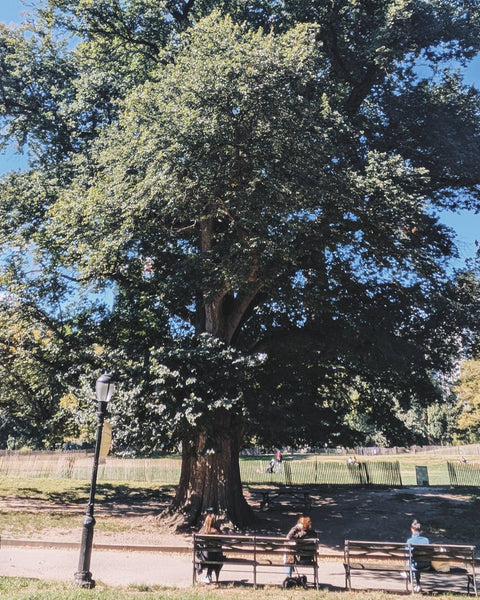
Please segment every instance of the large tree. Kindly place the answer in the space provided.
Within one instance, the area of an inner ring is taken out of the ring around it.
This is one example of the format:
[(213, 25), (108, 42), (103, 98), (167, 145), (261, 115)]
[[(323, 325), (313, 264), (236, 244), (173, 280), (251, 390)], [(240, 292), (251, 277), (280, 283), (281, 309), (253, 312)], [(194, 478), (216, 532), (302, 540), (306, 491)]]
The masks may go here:
[(479, 428), (480, 420), (480, 412), (479, 408), (480, 404), (480, 362), (477, 355), (476, 359), (462, 361), (460, 365), (459, 374), (459, 378), (454, 390), (457, 396), (457, 401), (458, 419), (456, 424), (457, 434), (457, 441), (464, 443), (478, 443), (480, 436)]
[[(478, 52), (480, 10), (475, 3), (432, 1), (206, 2), (103, 1), (82, 3), (52, 0), (36, 21), (37, 34), (2, 31), (2, 102), (6, 136), (29, 146), (32, 168), (5, 179), (0, 204), (5, 262), (3, 283), (19, 300), (33, 297), (70, 341), (80, 332), (88, 367), (109, 360), (128, 382), (116, 401), (117, 443), (147, 451), (182, 444), (183, 468), (173, 510), (192, 524), (208, 506), (215, 506), (240, 525), (251, 518), (242, 494), (237, 455), (245, 436), (273, 443), (356, 440), (352, 410), (394, 442), (407, 434), (394, 408), (436, 403), (442, 396), (437, 373), (452, 368), (468, 320), (465, 309), (475, 295), (475, 285), (465, 290), (465, 277), (448, 274), (448, 258), (456, 255), (451, 232), (439, 222), (438, 208), (479, 207), (479, 92), (463, 85), (460, 75), (447, 67), (453, 59), (460, 65)], [(88, 320), (83, 309), (90, 298), (81, 292), (113, 289), (114, 301), (108, 311), (92, 305)], [(105, 343), (105, 354), (88, 352), (96, 335)], [(55, 308), (70, 299), (69, 317)], [(68, 44), (60, 32), (67, 29), (76, 35)]]

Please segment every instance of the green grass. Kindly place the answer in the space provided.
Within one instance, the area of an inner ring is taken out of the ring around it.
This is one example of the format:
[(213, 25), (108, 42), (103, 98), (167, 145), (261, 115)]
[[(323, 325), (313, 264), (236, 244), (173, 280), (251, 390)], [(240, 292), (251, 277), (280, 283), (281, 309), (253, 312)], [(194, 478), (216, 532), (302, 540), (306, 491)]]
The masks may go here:
[[(13, 457), (16, 467), (13, 471), (9, 466), (9, 457), (4, 457), (0, 463), (0, 499), (13, 495), (17, 498), (29, 498), (58, 503), (84, 503), (88, 495), (90, 482), (88, 477), (82, 480), (68, 475), (55, 476), (56, 461), (66, 461), (62, 454), (49, 454), (30, 458), (22, 473), (21, 457)], [(112, 458), (113, 471), (106, 463), (103, 476), (98, 479), (96, 498), (98, 502), (143, 503), (162, 494), (170, 494), (178, 482), (180, 461), (178, 457), (161, 459), (128, 459), (126, 469), (130, 474), (128, 481), (117, 477), (117, 473), (122, 470), (118, 465), (121, 459)], [(451, 447), (450, 452), (435, 453), (431, 452), (357, 457), (361, 462), (383, 464), (390, 462), (399, 462), (402, 482), (405, 486), (416, 485), (416, 466), (427, 466), (430, 485), (449, 486), (450, 482), (447, 469), (447, 461), (458, 461), (458, 451)], [(335, 454), (297, 454), (284, 456), (291, 472), (293, 483), (315, 485), (322, 482), (321, 470), (327, 465), (332, 484), (352, 484), (346, 465), (346, 456)], [(270, 475), (266, 472), (269, 456), (241, 457), (240, 466), (243, 482), (248, 485), (285, 484), (284, 472)], [(478, 447), (474, 446), (470, 455), (465, 453), (470, 464), (480, 463)], [(43, 476), (39, 477), (27, 468), (32, 463), (41, 463)], [(92, 458), (81, 454), (80, 460), (92, 467)], [(158, 474), (152, 476), (156, 468)]]
[(75, 502), (82, 498), (88, 497), (89, 489), (89, 484), (67, 479), (45, 478), (39, 479), (38, 478), (1, 476), (0, 479), (0, 498), (14, 497), (20, 499), (30, 499), (43, 500), (51, 502)]
[[(62, 531), (69, 532), (76, 529), (80, 529), (83, 517), (82, 514), (75, 515), (67, 514), (62, 514), (44, 511), (37, 513), (28, 510), (24, 511), (0, 511), (0, 531), (4, 532), (8, 532), (8, 537), (17, 537), (21, 539), (38, 536), (43, 532), (48, 532), (54, 530), (61, 535)], [(96, 531), (120, 533), (131, 529), (131, 525), (124, 519), (112, 518), (103, 514), (96, 524)]]
[[(313, 485), (324, 482), (334, 485), (349, 485), (353, 483), (346, 465), (347, 456), (335, 454), (296, 454), (292, 456), (286, 456), (285, 461), (290, 467), (293, 483), (300, 484), (304, 483)], [(360, 462), (375, 463), (381, 467), (381, 463), (399, 463), (402, 484), (406, 486), (416, 485), (416, 466), (426, 466), (428, 470), (429, 481), (430, 485), (441, 486), (451, 485), (446, 462), (458, 462), (459, 455), (451, 448), (451, 454), (427, 452), (415, 454), (401, 454), (366, 456), (356, 456)], [(251, 485), (264, 485), (268, 483), (277, 484), (285, 482), (283, 473), (270, 475), (264, 473), (270, 457), (250, 457), (240, 459), (240, 467), (243, 481)], [(479, 463), (480, 458), (479, 454), (473, 454), (467, 457), (470, 464)], [(326, 473), (327, 480), (322, 480)], [(329, 467), (323, 470), (319, 467)]]
[[(96, 497), (99, 502), (141, 503), (173, 490), (178, 481), (180, 462), (179, 457), (160, 459), (129, 459), (124, 471), (118, 466), (122, 459), (109, 458), (104, 468), (103, 478), (99, 476)], [(18, 498), (33, 498), (58, 503), (83, 503), (88, 496), (89, 478), (81, 479), (67, 475), (55, 476), (56, 461), (66, 461), (62, 454), (53, 454), (30, 459), (22, 473), (21, 457), (13, 457), (12, 461), (18, 461), (14, 470), (9, 468), (9, 458), (4, 457), (0, 463), (0, 499), (12, 494)], [(374, 463), (399, 462), (403, 486), (416, 485), (416, 466), (427, 466), (430, 485), (450, 485), (447, 467), (447, 461), (457, 462), (459, 455), (455, 448), (439, 453), (428, 452), (357, 457), (361, 462)], [(335, 484), (348, 484), (348, 474), (345, 455), (331, 454), (297, 454), (284, 456), (290, 468), (293, 482), (314, 484), (322, 479), (315, 479), (317, 467), (328, 465)], [(284, 472), (270, 475), (266, 472), (269, 456), (241, 457), (240, 466), (243, 482), (250, 485), (285, 484)], [(479, 446), (474, 446), (470, 455), (465, 453), (470, 464), (480, 463)], [(42, 463), (42, 478), (36, 475), (27, 468), (33, 463)], [(92, 457), (81, 456), (79, 460), (87, 463), (91, 471)], [(131, 474), (127, 480), (117, 477), (119, 471)]]
[[(141, 587), (117, 588), (98, 585), (94, 590), (82, 590), (72, 584), (45, 582), (31, 579), (0, 577), (0, 595), (11, 600), (160, 600), (243, 600), (345, 600), (347, 594), (343, 591), (290, 589), (284, 590), (278, 587), (268, 587), (257, 589), (237, 587), (213, 588), (200, 587), (196, 588), (178, 589), (166, 588), (153, 586), (148, 588)], [(349, 600), (395, 600), (406, 599), (404, 594), (399, 595), (377, 591), (355, 591), (348, 593)], [(448, 595), (437, 594), (435, 598), (444, 599), (455, 598), (459, 600), (468, 596), (454, 594)]]
[[(360, 457), (360, 460), (375, 461), (385, 461), (383, 462), (398, 461), (400, 465), (403, 486), (416, 485), (416, 475), (415, 466), (427, 466), (430, 485), (449, 485), (449, 479), (447, 465), (447, 461), (456, 462), (458, 459), (458, 455), (452, 452), (452, 455), (438, 455), (431, 452), (426, 452), (415, 454), (403, 454), (386, 456), (368, 457)], [(470, 462), (480, 459), (478, 455), (471, 457)]]
[[(89, 497), (89, 483), (68, 479), (63, 479), (3, 477), (0, 480), (0, 498), (9, 500), (13, 505), (18, 504), (14, 510), (9, 508), (0, 511), (0, 531), (8, 532), (8, 537), (32, 537), (48, 530), (69, 531), (80, 527)], [(132, 505), (141, 505), (153, 500), (171, 499), (173, 492), (173, 486), (160, 486), (154, 483), (148, 484), (116, 482), (104, 482), (98, 484), (95, 498), (98, 505), (109, 503)], [(131, 526), (127, 520), (112, 517), (105, 513), (95, 526), (97, 531), (118, 533), (129, 530)], [(74, 511), (64, 508), (66, 504), (74, 507)], [(42, 502), (50, 503), (42, 507)], [(31, 507), (27, 504), (32, 501)]]
[(28, 511), (24, 512), (0, 511), (0, 530), (10, 536), (20, 537), (24, 539), (32, 536), (40, 531), (51, 530), (71, 530), (78, 527), (81, 522), (81, 516), (76, 517), (52, 513), (35, 513)]

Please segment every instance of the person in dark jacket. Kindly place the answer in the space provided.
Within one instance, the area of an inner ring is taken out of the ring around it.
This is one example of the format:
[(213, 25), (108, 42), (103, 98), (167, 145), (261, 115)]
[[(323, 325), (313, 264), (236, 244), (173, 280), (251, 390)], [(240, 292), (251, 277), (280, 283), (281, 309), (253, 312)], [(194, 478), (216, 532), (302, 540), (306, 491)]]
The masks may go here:
[[(202, 550), (198, 551), (196, 557), (198, 561), (197, 568), (197, 573), (200, 575), (205, 568), (207, 572), (201, 580), (203, 583), (210, 584), (212, 580), (212, 573), (214, 572), (216, 577), (216, 581), (218, 584), (219, 574), (222, 567), (223, 555), (220, 546), (212, 540), (212, 543), (208, 543)], [(217, 527), (217, 516), (213, 513), (207, 513), (204, 523), (199, 532), (202, 534), (221, 534)]]
[[(296, 523), (290, 530), (287, 535), (287, 540), (292, 541), (317, 537), (316, 531), (312, 528), (311, 518), (308, 516), (301, 516)], [(293, 569), (292, 565), (294, 560), (294, 554), (286, 554), (285, 563), (285, 570), (287, 577), (291, 577)]]

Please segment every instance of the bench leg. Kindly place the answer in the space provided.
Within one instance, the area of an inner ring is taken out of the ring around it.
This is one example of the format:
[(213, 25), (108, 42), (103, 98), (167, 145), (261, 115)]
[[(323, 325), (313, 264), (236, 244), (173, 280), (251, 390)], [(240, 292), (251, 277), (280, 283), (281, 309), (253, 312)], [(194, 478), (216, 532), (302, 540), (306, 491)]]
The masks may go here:
[(416, 580), (412, 566), (410, 566), (409, 573), (409, 579), (407, 579), (407, 591), (408, 589), (408, 582), (410, 582), (411, 590), (411, 594), (414, 594), (415, 592), (415, 588)]
[(468, 574), (467, 577), (467, 594), (470, 595), (470, 588), (471, 586), (476, 597), (478, 594), (475, 575), (473, 574)]
[(351, 577), (350, 570), (347, 565), (346, 567), (345, 565), (345, 588), (350, 591), (351, 591)]
[(314, 586), (317, 591), (319, 587), (318, 576), (318, 568), (317, 564), (314, 564), (313, 571), (314, 569)]

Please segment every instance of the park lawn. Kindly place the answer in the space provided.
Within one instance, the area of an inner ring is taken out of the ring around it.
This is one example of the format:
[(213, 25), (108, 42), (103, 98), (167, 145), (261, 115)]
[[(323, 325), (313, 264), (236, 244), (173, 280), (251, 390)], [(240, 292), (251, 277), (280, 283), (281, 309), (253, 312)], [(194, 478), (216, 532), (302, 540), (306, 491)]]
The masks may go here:
[[(65, 477), (40, 477), (4, 474), (0, 479), (0, 499), (18, 498), (24, 500), (30, 499), (47, 501), (56, 504), (86, 504), (89, 493), (89, 479), (77, 479)], [(432, 452), (368, 456), (357, 456), (360, 462), (399, 462), (403, 486), (416, 485), (416, 466), (427, 466), (430, 485), (449, 485), (447, 461), (459, 461), (452, 448), (451, 454), (437, 453)], [(175, 484), (154, 480), (149, 481), (135, 480), (132, 476), (131, 480), (101, 479), (97, 483), (96, 498), (97, 503), (111, 502), (131, 504), (141, 504), (148, 501), (167, 497), (174, 493)], [(342, 463), (347, 460), (344, 456), (333, 454), (296, 454), (292, 457), (288, 456), (284, 457), (294, 466), (296, 483), (302, 483), (302, 471), (311, 472), (312, 468), (305, 468), (311, 463)], [(265, 485), (264, 464), (268, 463), (268, 457), (241, 457), (240, 465), (255, 465), (256, 470), (260, 471), (258, 485)], [(157, 464), (168, 465), (172, 476), (175, 469), (170, 457), (163, 459), (154, 459)], [(478, 454), (466, 455), (470, 463), (480, 463), (480, 458)], [(279, 474), (270, 483), (284, 483), (283, 475)], [(144, 459), (137, 459), (131, 462), (138, 463), (140, 471)]]
[[(449, 480), (447, 466), (447, 462), (458, 462), (459, 456), (455, 454), (448, 455), (431, 452), (420, 452), (418, 453), (398, 454), (362, 457), (358, 460), (388, 462), (399, 462), (403, 485), (407, 486), (412, 485), (416, 485), (416, 466), (427, 466), (430, 485), (445, 485)], [(474, 462), (480, 458), (477, 454), (469, 458), (469, 462)]]
[(89, 484), (83, 481), (67, 479), (49, 478), (40, 478), (0, 476), (0, 498), (4, 499), (12, 497), (24, 500), (29, 499), (42, 500), (57, 503), (74, 502), (78, 502), (80, 498), (88, 498), (89, 488)]
[[(79, 528), (87, 505), (89, 494), (89, 483), (68, 479), (0, 477), (0, 499), (7, 501), (0, 513), (0, 531), (8, 533), (7, 537), (26, 537), (50, 530), (63, 531), (71, 531)], [(160, 486), (154, 483), (146, 484), (135, 482), (104, 482), (98, 484), (95, 497), (97, 505), (101, 506), (108, 502), (129, 505), (141, 505), (152, 500), (171, 498), (173, 493), (173, 486)], [(129, 530), (131, 526), (127, 519), (114, 518), (105, 513), (95, 526), (97, 531), (122, 533)], [(48, 503), (47, 507), (42, 503)]]
[[(130, 459), (126, 462), (138, 465), (134, 470), (141, 472), (145, 467), (145, 463), (158, 465), (159, 469), (168, 473), (164, 480), (155, 479), (149, 480), (136, 479), (133, 475), (127, 479), (112, 477), (99, 478), (96, 493), (96, 502), (140, 503), (172, 494), (176, 484), (171, 482), (179, 469), (179, 461), (166, 457), (159, 459)], [(25, 499), (45, 500), (56, 504), (71, 503), (85, 503), (89, 493), (89, 478), (83, 479), (64, 477), (46, 476), (38, 477), (19, 474), (0, 476), (0, 498), (15, 497)], [(452, 447), (450, 452), (431, 452), (405, 453), (357, 457), (360, 462), (399, 462), (402, 481), (404, 486), (416, 485), (416, 466), (427, 466), (430, 485), (450, 485), (446, 462), (458, 462), (459, 456)], [(302, 484), (302, 473), (312, 473), (314, 463), (344, 463), (347, 456), (335, 454), (297, 454), (291, 456), (287, 454), (283, 458), (291, 463), (296, 483)], [(251, 481), (250, 484), (285, 483), (282, 473), (271, 479), (265, 477), (265, 466), (269, 461), (269, 456), (240, 457), (241, 469), (258, 472), (258, 482)], [(480, 464), (479, 446), (474, 446), (471, 454), (464, 454), (470, 464)], [(51, 460), (59, 460), (53, 456)]]
[[(266, 587), (257, 589), (237, 587), (211, 588), (202, 587), (183, 589), (177, 589), (157, 587), (141, 587), (117, 588), (99, 585), (93, 590), (83, 590), (70, 583), (56, 583), (24, 578), (0, 577), (0, 595), (11, 600), (157, 600), (161, 598), (165, 600), (345, 600), (346, 595), (344, 591), (317, 590), (313, 589), (305, 590), (301, 588), (284, 590), (278, 587)], [(349, 600), (405, 600), (405, 594), (399, 595), (378, 591), (353, 591), (348, 593)], [(453, 598), (452, 595), (439, 595), (435, 597), (440, 600)], [(467, 596), (455, 594), (455, 600), (461, 600)]]
[[(56, 504), (84, 504), (88, 499), (90, 486), (90, 482), (64, 478), (52, 478), (20, 477), (0, 476), (0, 499), (14, 498), (25, 500), (30, 499), (47, 501)], [(146, 501), (161, 498), (163, 494), (172, 493), (172, 486), (160, 485), (156, 482), (149, 483), (132, 481), (133, 482), (104, 481), (97, 484), (95, 497), (98, 502), (106, 502), (129, 503)]]
[[(61, 513), (54, 511), (43, 511), (36, 513), (32, 511), (20, 511), (0, 510), (0, 531), (7, 537), (23, 539), (34, 538), (42, 533), (55, 531), (61, 541), (61, 536), (75, 530), (80, 531), (83, 515), (74, 515)], [(113, 532), (117, 534), (130, 530), (131, 526), (127, 520), (123, 520), (103, 515), (96, 524), (96, 532)]]

